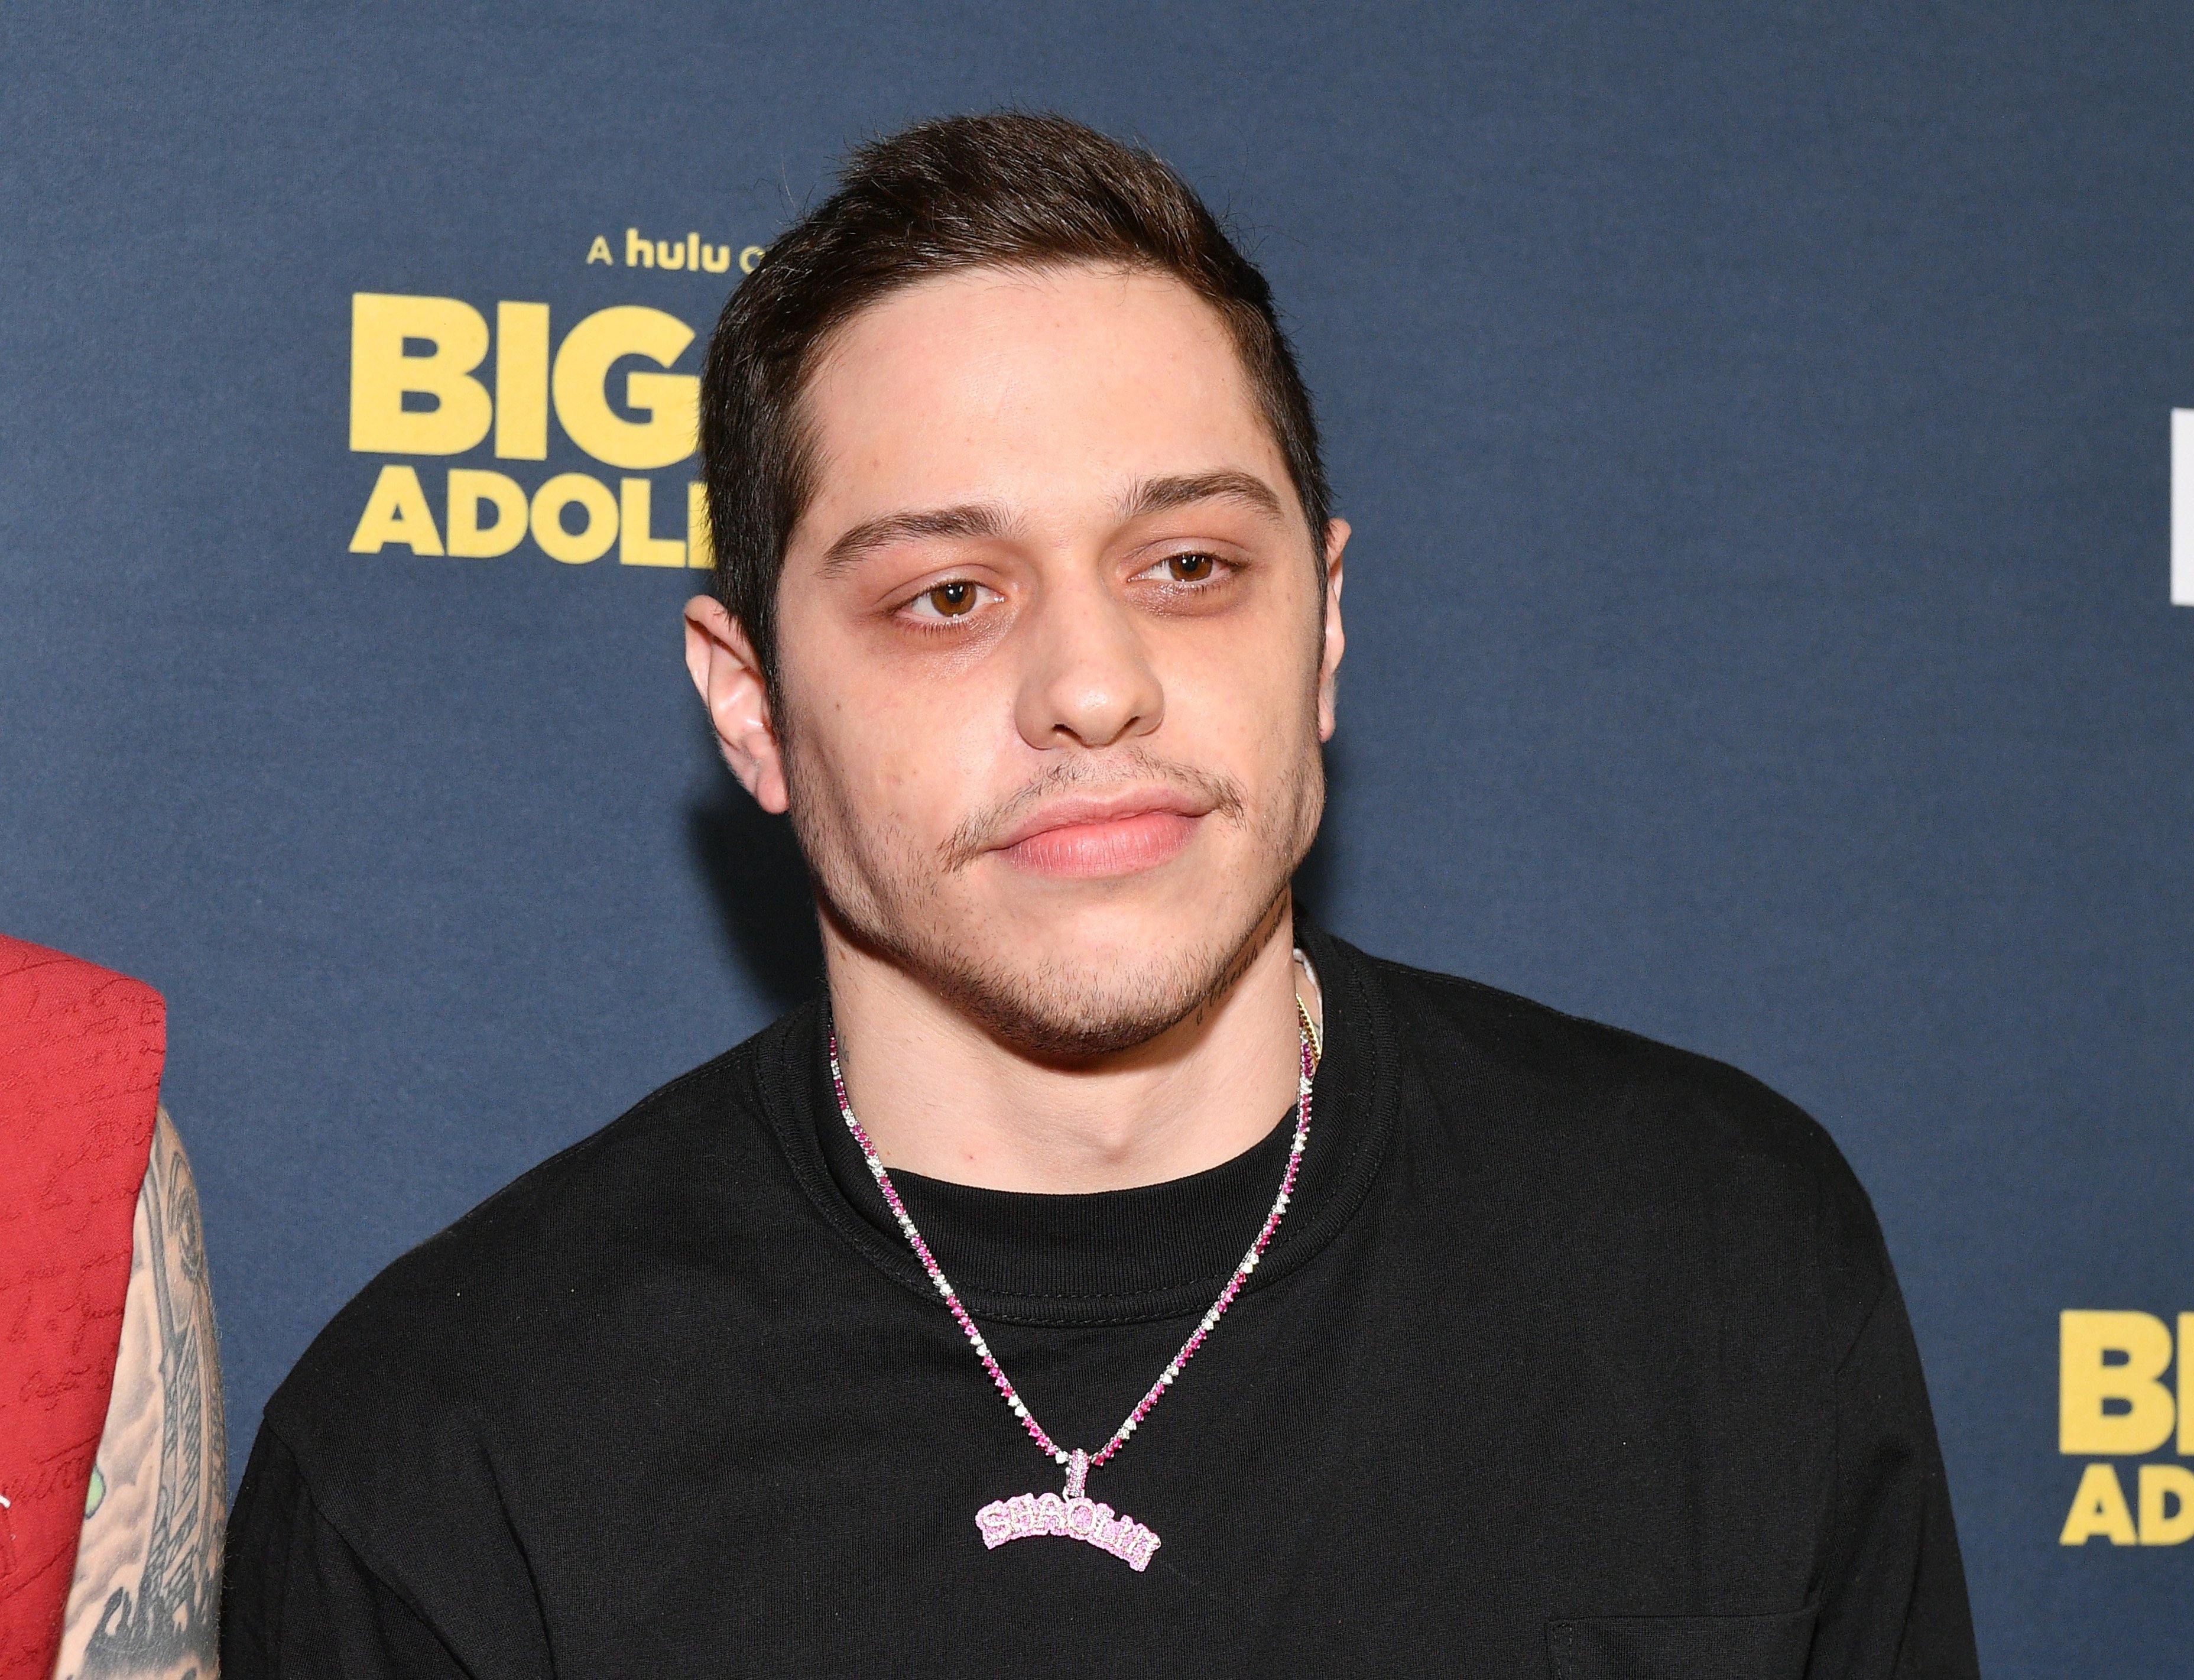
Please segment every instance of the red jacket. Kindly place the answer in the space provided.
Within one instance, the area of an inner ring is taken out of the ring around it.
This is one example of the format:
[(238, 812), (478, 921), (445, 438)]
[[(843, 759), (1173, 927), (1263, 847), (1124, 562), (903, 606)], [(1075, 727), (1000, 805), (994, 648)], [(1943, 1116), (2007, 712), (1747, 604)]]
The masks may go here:
[(107, 1409), (129, 1274), (135, 1206), (148, 1159), (164, 1052), (164, 1002), (149, 986), (57, 952), (0, 935), (0, 1680), (47, 1680), (57, 1654), (90, 1476)]

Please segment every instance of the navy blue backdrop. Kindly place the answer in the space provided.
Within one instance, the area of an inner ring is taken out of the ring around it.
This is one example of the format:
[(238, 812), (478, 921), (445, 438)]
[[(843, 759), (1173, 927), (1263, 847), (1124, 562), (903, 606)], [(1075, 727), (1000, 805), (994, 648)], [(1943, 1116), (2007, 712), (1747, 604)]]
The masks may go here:
[[(1870, 1186), (1903, 1276), (1937, 1403), (1988, 1671), (2001, 1677), (2184, 1674), (2194, 1558), (2171, 1524), (2059, 1543), (2088, 1454), (2059, 1450), (2059, 1312), (2193, 1310), (2194, 610), (2170, 604), (2170, 410), (2194, 403), (2194, 15), (2180, 6), (1111, 5), (963, 4), (12, 9), (0, 32), (0, 927), (148, 978), (170, 1001), (169, 1102), (198, 1164), (240, 1461), (265, 1396), (322, 1321), (380, 1266), (528, 1165), (764, 1022), (815, 981), (797, 864), (716, 767), (678, 656), (678, 609), (698, 571), (548, 556), (532, 536), (497, 558), (449, 555), (448, 470), (650, 486), (654, 559), (682, 538), (688, 463), (632, 467), (575, 444), (583, 392), (526, 453), (528, 302), (548, 305), (549, 345), (600, 310), (637, 305), (704, 334), (749, 246), (765, 246), (853, 137), (927, 113), (1020, 101), (1146, 138), (1230, 216), (1274, 279), (1322, 407), (1342, 511), (1355, 523), (1334, 805), (1305, 888), (1330, 926), (1376, 952), (1469, 975), (1737, 1062), (1818, 1113)], [(480, 381), (514, 431), (456, 452), (352, 446), (354, 296), (452, 299), (437, 331), (382, 346)], [(600, 435), (634, 435), (660, 360), (618, 351)], [(2126, 1491), (2186, 1463), (2170, 1441), (2103, 1458)], [(464, 373), (468, 309), (498, 346)]]

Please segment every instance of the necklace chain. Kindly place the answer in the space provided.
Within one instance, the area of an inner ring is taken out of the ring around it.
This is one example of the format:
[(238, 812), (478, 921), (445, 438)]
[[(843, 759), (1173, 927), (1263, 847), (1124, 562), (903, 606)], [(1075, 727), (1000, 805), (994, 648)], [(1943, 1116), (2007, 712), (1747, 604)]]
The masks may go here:
[(1308, 1134), (1318, 1040), (1306, 1010), (1298, 998), (1301, 1057), (1295, 1131), (1278, 1193), (1255, 1240), (1198, 1326), (1104, 1447), (1088, 1457), (1060, 1448), (1040, 1424), (1012, 1384), (905, 1207), (867, 1133), (855, 1117), (845, 1086), (834, 1030), (829, 1042), (830, 1074), (841, 1114), (907, 1240), (989, 1373), (996, 1388), (1038, 1447), (1060, 1464), (1081, 1471), (1076, 1459), (1091, 1468), (1105, 1464), (1121, 1449), (1211, 1332), (1262, 1257), (1289, 1204)]

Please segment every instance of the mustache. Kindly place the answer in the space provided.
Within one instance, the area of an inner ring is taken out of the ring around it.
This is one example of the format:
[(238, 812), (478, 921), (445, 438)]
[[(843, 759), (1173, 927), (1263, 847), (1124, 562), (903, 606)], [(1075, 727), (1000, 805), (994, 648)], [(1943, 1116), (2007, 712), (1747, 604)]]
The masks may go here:
[(1126, 788), (1163, 785), (1187, 792), (1209, 805), (1213, 813), (1239, 822), (1247, 808), (1246, 795), (1233, 778), (1162, 759), (1137, 747), (1110, 754), (1102, 762), (1068, 761), (1049, 766), (1025, 786), (993, 805), (973, 814), (955, 829), (940, 850), (945, 872), (962, 869), (993, 848), (997, 838), (1019, 825), (1032, 808), (1047, 799), (1069, 792), (1102, 795)]

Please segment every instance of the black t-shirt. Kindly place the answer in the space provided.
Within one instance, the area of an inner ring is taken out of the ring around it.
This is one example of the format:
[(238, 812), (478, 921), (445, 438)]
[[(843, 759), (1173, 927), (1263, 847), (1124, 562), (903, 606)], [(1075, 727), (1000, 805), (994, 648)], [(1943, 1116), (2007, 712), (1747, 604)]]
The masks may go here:
[[(1745, 1680), (1976, 1674), (1961, 1568), (1918, 1357), (1865, 1194), (1816, 1123), (1736, 1071), (1467, 982), (1386, 964), (1304, 929), (1325, 995), (1329, 1036), (1299, 1187), (1266, 1258), (1199, 1354), (1115, 1460), (1089, 1474), (1087, 1494), (1149, 1526), (1162, 1543), (1142, 1571), (1096, 1547), (1040, 1534), (986, 1549), (975, 1515), (992, 1500), (1060, 1491), (1062, 1473), (1024, 1435), (898, 1233), (830, 1102), (819, 1005), (796, 1012), (533, 1171), (387, 1270), (330, 1323), (268, 1405), (232, 1523), (223, 1638), (227, 1680), (262, 1676), (1094, 1675), (1431, 1675)], [(1063, 1446), (1100, 1446), (1209, 1307), (1271, 1204), (1292, 1129), (1280, 1115), (1272, 1135), (1238, 1159), (1183, 1181), (1100, 1195), (987, 1192), (895, 1175), (910, 1211), (1032, 1410)]]

